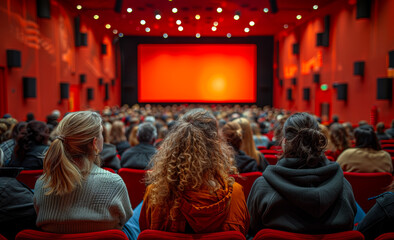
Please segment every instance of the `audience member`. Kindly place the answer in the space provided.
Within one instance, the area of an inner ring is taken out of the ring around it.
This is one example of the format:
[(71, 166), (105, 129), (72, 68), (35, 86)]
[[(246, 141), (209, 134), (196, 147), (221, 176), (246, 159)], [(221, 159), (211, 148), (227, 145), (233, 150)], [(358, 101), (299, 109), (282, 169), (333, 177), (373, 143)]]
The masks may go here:
[(260, 128), (258, 124), (252, 121), (251, 126), (253, 134), (253, 139), (256, 147), (266, 147), (267, 149), (269, 141), (268, 137), (265, 136), (261, 134)]
[(7, 166), (11, 160), (15, 145), (17, 140), (20, 136), (20, 134), (25, 128), (27, 124), (26, 122), (19, 122), (13, 127), (12, 132), (11, 134), (12, 138), (0, 144), (0, 149), (2, 149), (4, 153), (4, 166)]
[(125, 134), (125, 126), (123, 122), (121, 121), (116, 121), (112, 123), (112, 126), (110, 132), (110, 143), (116, 146), (117, 151), (120, 156), (122, 155), (124, 151), (131, 147), (129, 143), (127, 142)]
[(26, 115), (26, 122), (29, 122), (35, 120), (35, 118), (34, 113), (30, 112)]
[(131, 131), (129, 137), (129, 143), (131, 147), (133, 147), (139, 144), (138, 138), (137, 135), (138, 129), (138, 125), (136, 126), (134, 126)]
[(392, 161), (389, 153), (381, 149), (380, 144), (373, 129), (370, 125), (366, 124), (356, 128), (355, 133), (356, 147), (347, 149), (339, 156), (337, 160), (338, 164), (342, 167), (343, 171), (348, 172), (366, 172), (364, 173), (373, 172), (392, 172), (393, 170)]
[(349, 139), (351, 142), (354, 141), (354, 130), (352, 124), (350, 122), (346, 122), (342, 124), (346, 130), (349, 137)]
[(173, 127), (152, 160), (154, 165), (152, 171), (148, 172), (148, 187), (144, 199), (139, 221), (141, 230), (150, 229), (174, 232), (201, 233), (235, 230), (246, 235), (249, 224), (249, 217), (242, 188), (229, 174), (237, 172), (230, 147), (222, 141), (219, 136), (217, 122), (213, 115), (202, 109), (194, 109), (184, 114)]
[(121, 165), (123, 168), (144, 169), (151, 169), (150, 161), (152, 157), (156, 152), (156, 148), (153, 145), (157, 136), (157, 132), (155, 126), (150, 122), (144, 122), (138, 126), (137, 136), (139, 144), (125, 151), (121, 157)]
[(109, 134), (107, 129), (103, 126), (103, 141), (104, 139), (103, 149), (100, 153), (99, 155), (101, 160), (101, 167), (111, 168), (112, 169), (116, 171), (118, 171), (121, 167), (120, 163), (120, 159), (118, 157), (118, 153), (117, 153), (115, 145), (109, 143)]
[(391, 139), (394, 139), (394, 118), (391, 123), (391, 128), (386, 129), (385, 133), (391, 137)]
[(14, 153), (8, 166), (13, 167), (22, 167), (26, 170), (30, 170), (43, 169), (43, 160), (48, 149), (48, 145), (49, 131), (47, 125), (43, 122), (34, 120), (27, 123), (26, 128), (23, 128), (20, 132), (14, 148)]
[(345, 150), (350, 147), (350, 141), (346, 130), (341, 124), (337, 123), (332, 123), (329, 129), (329, 136), (327, 150), (327, 154), (331, 155), (335, 159)]
[(248, 207), (251, 217), (250, 235), (255, 235), (260, 229), (269, 228), (292, 232), (315, 234), (331, 233), (345, 231), (353, 229), (353, 221), (356, 214), (356, 205), (351, 186), (344, 177), (341, 169), (337, 163), (328, 161), (324, 156), (324, 150), (327, 144), (327, 139), (319, 130), (318, 122), (310, 115), (306, 113), (296, 113), (288, 118), (284, 125), (283, 134), (283, 156), (276, 165), (269, 165), (262, 176), (255, 181), (248, 198)]
[(94, 112), (83, 111), (68, 114), (59, 124), (57, 129), (58, 137), (51, 145), (44, 160), (44, 174), (36, 183), (34, 191), (34, 202), (37, 215), (37, 226), (44, 231), (58, 233), (80, 233), (116, 229), (123, 229), (130, 238), (130, 232), (123, 227), (133, 214), (126, 187), (120, 176), (99, 168), (100, 160), (98, 156), (103, 147), (102, 122), (100, 115)]
[(376, 133), (378, 140), (388, 140), (392, 137), (390, 136), (384, 132), (385, 127), (383, 122), (379, 122), (376, 126)]

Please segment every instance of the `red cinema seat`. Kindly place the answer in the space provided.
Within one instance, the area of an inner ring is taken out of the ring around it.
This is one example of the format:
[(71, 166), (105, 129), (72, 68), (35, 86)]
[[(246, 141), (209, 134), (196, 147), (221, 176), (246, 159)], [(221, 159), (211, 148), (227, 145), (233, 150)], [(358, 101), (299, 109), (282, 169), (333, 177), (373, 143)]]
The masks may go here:
[(267, 155), (265, 154), (270, 155), (276, 155), (280, 153), (276, 150), (266, 149), (264, 150), (259, 150), (262, 154)]
[(391, 139), (387, 140), (380, 140), (380, 143), (383, 144), (394, 144), (394, 139)]
[(241, 232), (235, 231), (218, 232), (212, 233), (193, 234), (177, 233), (167, 232), (155, 230), (144, 230), (139, 234), (138, 239), (139, 240), (155, 240), (159, 239), (164, 240), (169, 240), (184, 239), (195, 240), (199, 239), (204, 240), (245, 240), (245, 238)]
[(22, 170), (16, 179), (28, 186), (29, 188), (34, 189), (37, 179), (43, 174), (43, 170)]
[(234, 176), (236, 182), (243, 186), (244, 196), (245, 194), (245, 200), (247, 199), (252, 186), (253, 186), (253, 184), (258, 177), (262, 176), (262, 173), (260, 172), (251, 172), (247, 173), (243, 173), (239, 175), (241, 176), (233, 175), (233, 178)]
[(121, 168), (118, 172), (118, 173), (125, 183), (125, 184), (127, 188), (131, 204), (134, 209), (143, 199), (145, 193), (146, 187), (144, 180), (146, 172), (148, 171), (144, 170), (136, 169), (125, 168)]
[(116, 173), (115, 172), (112, 168), (104, 167), (103, 168), (103, 169), (108, 171), (112, 173)]
[(394, 157), (394, 149), (382, 149), (385, 151), (389, 153), (391, 157)]
[(390, 233), (386, 233), (382, 234), (376, 238), (374, 239), (377, 240), (393, 240), (394, 238), (394, 232), (388, 232)]
[(6, 238), (2, 235), (0, 233), (0, 240), (7, 240), (7, 238)]
[(51, 233), (33, 230), (28, 229), (22, 231), (18, 233), (15, 239), (18, 240), (54, 240), (58, 239), (59, 240), (72, 240), (76, 239), (81, 240), (106, 240), (110, 239), (115, 240), (128, 240), (127, 235), (120, 230), (115, 229), (103, 231), (86, 233), (67, 234), (63, 234)]
[(275, 155), (267, 155), (269, 154), (265, 155), (264, 156), (271, 166), (272, 165), (276, 165), (277, 161), (278, 161), (278, 157)]
[(387, 186), (391, 184), (392, 180), (392, 174), (387, 172), (371, 173), (364, 173), (344, 172), (344, 177), (348, 180), (352, 187), (356, 202), (358, 203), (365, 212), (368, 212), (371, 207), (375, 204), (376, 200), (369, 200), (367, 199), (378, 195), (386, 191)]
[(394, 150), (394, 143), (390, 143), (392, 144), (381, 144), (381, 148), (384, 150)]
[(339, 239), (344, 240), (364, 240), (364, 236), (360, 232), (356, 231), (349, 231), (327, 234), (316, 234), (318, 235), (310, 234), (294, 233), (277, 230), (271, 229), (263, 229), (257, 233), (253, 240), (335, 240)]
[(257, 149), (260, 150), (267, 150), (267, 147), (263, 146), (258, 146)]

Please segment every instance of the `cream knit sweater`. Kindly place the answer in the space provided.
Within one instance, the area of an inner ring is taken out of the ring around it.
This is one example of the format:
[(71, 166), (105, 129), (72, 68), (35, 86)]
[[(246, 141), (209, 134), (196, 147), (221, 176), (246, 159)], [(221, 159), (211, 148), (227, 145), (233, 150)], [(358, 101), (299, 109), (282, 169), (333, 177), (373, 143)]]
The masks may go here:
[(51, 195), (45, 195), (46, 190), (42, 188), (44, 184), (40, 179), (36, 183), (34, 193), (34, 204), (37, 215), (36, 225), (44, 231), (58, 233), (78, 233), (99, 231), (111, 229), (121, 229), (133, 214), (126, 187), (119, 175), (111, 173), (94, 165), (90, 174), (80, 187), (76, 189), (71, 193), (63, 196)]

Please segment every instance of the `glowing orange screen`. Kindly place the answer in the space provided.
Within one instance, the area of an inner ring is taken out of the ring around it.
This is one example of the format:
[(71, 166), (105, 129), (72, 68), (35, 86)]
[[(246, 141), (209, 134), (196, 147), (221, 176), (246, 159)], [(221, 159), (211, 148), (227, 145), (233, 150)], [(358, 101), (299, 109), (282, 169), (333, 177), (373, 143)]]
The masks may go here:
[(256, 46), (252, 44), (140, 44), (138, 47), (138, 98), (139, 102), (235, 102), (252, 103), (256, 101)]

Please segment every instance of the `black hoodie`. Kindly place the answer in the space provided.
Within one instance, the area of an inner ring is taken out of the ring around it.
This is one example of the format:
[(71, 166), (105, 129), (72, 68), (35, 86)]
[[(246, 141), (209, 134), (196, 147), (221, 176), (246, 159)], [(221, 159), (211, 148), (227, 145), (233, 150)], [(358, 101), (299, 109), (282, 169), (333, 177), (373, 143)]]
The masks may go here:
[(291, 232), (318, 234), (338, 232), (352, 230), (354, 217), (356, 213), (356, 205), (351, 186), (344, 177), (341, 168), (337, 163), (326, 160), (319, 167), (313, 168), (301, 168), (306, 162), (302, 160), (293, 158), (285, 159), (280, 160), (277, 164), (268, 166), (261, 177), (256, 180), (250, 192), (247, 203), (251, 218), (250, 234), (254, 235), (260, 230), (264, 228), (276, 229)]

